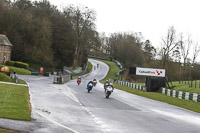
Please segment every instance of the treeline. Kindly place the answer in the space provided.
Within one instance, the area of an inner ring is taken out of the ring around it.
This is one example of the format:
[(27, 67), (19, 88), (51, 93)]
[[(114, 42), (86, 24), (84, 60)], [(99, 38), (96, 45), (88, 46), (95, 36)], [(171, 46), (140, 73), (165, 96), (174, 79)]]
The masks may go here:
[(42, 66), (48, 68), (61, 68), (64, 66), (73, 66), (75, 67), (80, 66), (84, 67), (87, 61), (88, 47), (92, 47), (92, 45), (96, 45), (98, 42), (98, 34), (95, 30), (95, 12), (85, 7), (78, 7), (67, 5), (62, 11), (58, 10), (56, 6), (52, 5), (49, 1), (45, 0), (39, 1), (19, 0), (12, 2), (9, 0), (0, 0), (0, 34), (5, 34), (9, 39), (13, 45), (12, 50), (12, 60), (21, 61), (29, 63), (31, 67), (37, 67)]
[[(168, 30), (166, 35), (162, 39), (161, 37), (161, 42), (156, 49), (152, 44), (150, 40), (145, 40), (141, 33), (114, 33), (107, 37), (105, 35), (101, 35), (102, 49), (95, 52), (91, 52), (91, 55), (98, 56), (102, 56), (107, 58), (111, 58), (119, 60), (123, 65), (123, 66), (127, 68), (132, 67), (140, 67), (155, 68), (166, 69), (166, 75), (169, 81), (188, 80), (193, 80), (200, 79), (200, 66), (197, 62), (196, 59), (200, 51), (200, 48), (197, 43), (193, 41), (190, 34), (183, 36), (183, 33), (177, 34), (175, 29), (172, 25)], [(141, 80), (144, 82), (145, 77), (129, 75), (128, 68), (123, 74), (125, 80)]]
[[(113, 33), (108, 36), (102, 33), (101, 34), (96, 31), (95, 19), (96, 17), (95, 11), (83, 6), (75, 7), (77, 6), (67, 5), (61, 11), (47, 0), (37, 1), (23, 0), (19, 0), (12, 2), (9, 0), (0, 0), (0, 34), (5, 34), (9, 39), (13, 45), (12, 50), (12, 60), (25, 62), (30, 64), (31, 67), (36, 68), (42, 66), (48, 68), (61, 68), (64, 66), (75, 67), (80, 66), (84, 68), (86, 64), (88, 55), (111, 58), (119, 60), (126, 68), (141, 66), (139, 67), (162, 68), (166, 69), (168, 80), (183, 80), (200, 79), (200, 66), (196, 61), (198, 54), (199, 56), (200, 49), (198, 43), (194, 42), (190, 35), (184, 35), (182, 32), (177, 34), (175, 29), (172, 25), (161, 40), (161, 44), (152, 44), (150, 40), (146, 40), (141, 33)], [(135, 79), (139, 78), (128, 74), (128, 68), (124, 73), (124, 77), (128, 80)], [(159, 46), (156, 48), (153, 46), (155, 45)]]

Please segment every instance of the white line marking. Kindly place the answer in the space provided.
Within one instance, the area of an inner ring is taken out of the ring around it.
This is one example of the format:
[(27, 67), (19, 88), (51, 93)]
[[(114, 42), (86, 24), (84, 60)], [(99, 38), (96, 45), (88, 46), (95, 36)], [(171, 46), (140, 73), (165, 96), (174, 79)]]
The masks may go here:
[(57, 124), (57, 125), (67, 129), (75, 133), (79, 133), (79, 132), (72, 129), (57, 122), (49, 118), (42, 114), (37, 111), (36, 111), (38, 114), (45, 118), (49, 121), (50, 121), (55, 124)]
[[(42, 114), (37, 111), (35, 112), (37, 113), (48, 120), (49, 121), (60, 126), (69, 130), (75, 133), (80, 133), (74, 130), (59, 123), (55, 121), (54, 121)], [(32, 98), (32, 96), (30, 94), (30, 86), (28, 82), (26, 82), (29, 90), (30, 100), (32, 108), (32, 111), (34, 107), (35, 108), (32, 101), (33, 101)]]

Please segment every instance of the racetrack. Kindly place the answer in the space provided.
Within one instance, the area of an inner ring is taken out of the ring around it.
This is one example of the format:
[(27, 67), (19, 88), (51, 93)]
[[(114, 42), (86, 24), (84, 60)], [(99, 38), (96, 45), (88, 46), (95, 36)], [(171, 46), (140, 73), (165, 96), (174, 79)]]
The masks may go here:
[(53, 77), (23, 76), (19, 77), (24, 79), (29, 83), (32, 109), (32, 121), (28, 122), (4, 119), (0, 119), (0, 127), (24, 131), (26, 132), (43, 133), (50, 133), (48, 132), (57, 133), (104, 133), (102, 132), (111, 133), (199, 133), (200, 129), (200, 118), (199, 114), (177, 107), (164, 103), (156, 101), (135, 95), (116, 89), (114, 90), (109, 99), (106, 99), (104, 93), (103, 85), (98, 82), (97, 85), (93, 89), (91, 93), (87, 93), (86, 86), (87, 83), (95, 78), (99, 80), (105, 77), (109, 69), (107, 65), (101, 62), (90, 59), (90, 62), (94, 65), (100, 64), (100, 68), (94, 70), (85, 77), (82, 78), (82, 83), (78, 86), (75, 80), (70, 81), (66, 84), (62, 85), (58, 85), (52, 84), (53, 80)]

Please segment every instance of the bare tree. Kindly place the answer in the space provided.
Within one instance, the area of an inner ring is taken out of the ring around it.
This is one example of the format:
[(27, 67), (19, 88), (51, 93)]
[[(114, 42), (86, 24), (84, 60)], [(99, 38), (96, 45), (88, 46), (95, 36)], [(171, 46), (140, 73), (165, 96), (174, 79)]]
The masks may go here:
[(176, 34), (175, 30), (173, 26), (172, 26), (170, 27), (169, 27), (167, 35), (165, 38), (162, 38), (163, 43), (161, 44), (163, 44), (161, 49), (161, 53), (163, 64), (163, 68), (166, 68), (166, 64), (169, 59), (171, 52), (180, 44), (176, 42)]
[(181, 50), (181, 54), (183, 58), (184, 62), (183, 61), (184, 65), (184, 71), (185, 69), (186, 61), (188, 57), (189, 53), (191, 47), (193, 42), (192, 43), (191, 35), (189, 35), (187, 36), (187, 40), (186, 41), (182, 40), (184, 39), (182, 32), (180, 35), (180, 40), (179, 41)]
[(192, 64), (194, 64), (196, 59), (198, 56), (200, 51), (200, 47), (198, 47), (198, 42), (196, 43), (195, 44), (193, 48), (193, 51)]

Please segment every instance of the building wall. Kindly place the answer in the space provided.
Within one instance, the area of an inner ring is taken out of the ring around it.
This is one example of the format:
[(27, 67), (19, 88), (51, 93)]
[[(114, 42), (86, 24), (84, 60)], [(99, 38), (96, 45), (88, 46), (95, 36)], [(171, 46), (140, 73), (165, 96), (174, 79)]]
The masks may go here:
[(10, 60), (11, 58), (11, 46), (8, 46), (0, 45), (0, 64), (3, 64), (3, 59), (5, 54), (5, 62)]

